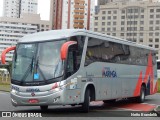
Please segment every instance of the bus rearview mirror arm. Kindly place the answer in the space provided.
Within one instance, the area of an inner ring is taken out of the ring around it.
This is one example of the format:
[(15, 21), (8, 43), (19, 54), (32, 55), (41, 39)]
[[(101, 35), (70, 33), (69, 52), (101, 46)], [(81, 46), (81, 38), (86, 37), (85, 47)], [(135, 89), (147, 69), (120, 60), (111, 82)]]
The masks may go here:
[(6, 48), (3, 52), (2, 50), (1, 59), (2, 64), (6, 64), (6, 54), (11, 51), (16, 49), (16, 46), (14, 46)]
[(74, 45), (78, 43), (75, 41), (69, 41), (67, 42), (66, 42), (62, 45), (60, 53), (61, 55), (61, 60), (66, 60), (68, 52), (69, 47), (72, 45)]

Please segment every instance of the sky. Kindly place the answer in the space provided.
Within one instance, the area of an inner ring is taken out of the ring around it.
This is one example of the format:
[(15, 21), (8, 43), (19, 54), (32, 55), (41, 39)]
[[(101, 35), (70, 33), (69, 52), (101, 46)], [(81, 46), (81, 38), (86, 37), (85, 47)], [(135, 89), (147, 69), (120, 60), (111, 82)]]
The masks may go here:
[[(50, 8), (50, 0), (38, 0), (38, 14), (40, 14), (42, 20), (49, 20)], [(0, 18), (2, 16), (3, 12), (3, 0), (0, 0)], [(96, 1), (98, 0), (94, 0)]]

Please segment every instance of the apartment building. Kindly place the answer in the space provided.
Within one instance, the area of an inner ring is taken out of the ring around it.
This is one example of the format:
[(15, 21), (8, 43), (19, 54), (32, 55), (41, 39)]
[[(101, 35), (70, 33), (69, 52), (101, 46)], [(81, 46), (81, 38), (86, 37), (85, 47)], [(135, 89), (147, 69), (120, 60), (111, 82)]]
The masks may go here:
[(83, 29), (92, 30), (93, 24), (93, 18), (94, 12), (95, 0), (51, 0), (51, 13), (50, 18), (52, 21), (53, 29)]
[[(21, 18), (14, 18), (4, 17), (0, 17), (0, 54), (1, 54), (3, 50), (10, 46), (15, 46), (19, 39), (20, 38), (27, 34), (30, 34), (41, 31), (47, 31), (51, 29), (49, 21), (40, 20), (40, 15), (38, 14), (23, 14), (23, 17)], [(7, 54), (6, 61), (11, 61), (12, 59), (13, 53), (12, 51)]]
[(4, 7), (3, 8), (3, 16), (8, 17), (16, 18), (20, 18), (23, 13), (28, 13), (37, 14), (38, 0), (3, 0)]
[(125, 39), (152, 47), (157, 49), (159, 52), (157, 55), (157, 59), (160, 59), (160, 2), (144, 1), (138, 1), (136, 2), (121, 2), (113, 3), (113, 2), (105, 4), (100, 6), (100, 10), (99, 13), (94, 16), (95, 17), (94, 24), (94, 31), (109, 35), (116, 36)]

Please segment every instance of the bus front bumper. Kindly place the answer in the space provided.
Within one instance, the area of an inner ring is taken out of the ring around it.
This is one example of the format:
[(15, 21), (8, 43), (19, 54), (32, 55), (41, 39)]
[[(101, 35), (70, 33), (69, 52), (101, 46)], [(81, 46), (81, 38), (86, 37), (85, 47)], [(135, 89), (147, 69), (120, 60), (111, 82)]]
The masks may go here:
[(39, 96), (34, 95), (36, 96), (25, 97), (12, 92), (11, 90), (11, 99), (12, 105), (16, 107), (17, 106), (34, 106), (49, 105), (61, 105), (65, 104), (64, 99), (65, 95), (63, 90), (47, 95)]

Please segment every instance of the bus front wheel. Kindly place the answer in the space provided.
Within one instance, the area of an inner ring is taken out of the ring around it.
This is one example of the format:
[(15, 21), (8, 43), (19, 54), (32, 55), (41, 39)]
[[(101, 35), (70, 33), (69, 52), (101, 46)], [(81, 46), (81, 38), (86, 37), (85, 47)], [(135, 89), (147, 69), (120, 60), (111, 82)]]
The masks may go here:
[(137, 99), (137, 100), (139, 103), (143, 103), (145, 100), (145, 86), (142, 85), (141, 88), (140, 95)]
[(84, 99), (84, 103), (82, 104), (82, 108), (83, 112), (88, 113), (89, 112), (90, 98), (91, 98), (90, 95), (90, 90), (88, 88), (85, 93)]
[(48, 106), (40, 106), (41, 110), (43, 111), (48, 110)]

